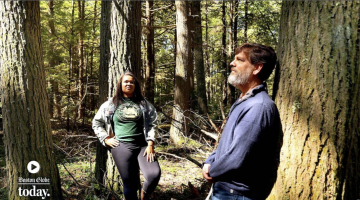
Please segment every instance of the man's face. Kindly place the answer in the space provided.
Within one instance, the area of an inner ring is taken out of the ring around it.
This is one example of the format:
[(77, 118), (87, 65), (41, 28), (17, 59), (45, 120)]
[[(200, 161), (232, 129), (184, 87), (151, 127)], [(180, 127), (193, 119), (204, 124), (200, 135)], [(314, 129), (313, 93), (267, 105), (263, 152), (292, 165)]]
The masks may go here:
[(237, 88), (240, 86), (246, 85), (251, 77), (255, 67), (251, 64), (250, 60), (248, 60), (243, 51), (235, 55), (235, 59), (230, 63), (231, 69), (231, 73), (229, 77), (228, 78), (228, 82), (232, 85)]

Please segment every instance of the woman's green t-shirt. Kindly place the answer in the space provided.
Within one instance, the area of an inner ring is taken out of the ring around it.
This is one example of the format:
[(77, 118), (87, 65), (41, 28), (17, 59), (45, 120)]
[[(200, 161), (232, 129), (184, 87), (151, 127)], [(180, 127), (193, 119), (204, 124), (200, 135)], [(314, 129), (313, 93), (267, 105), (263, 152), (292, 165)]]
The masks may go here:
[(135, 144), (142, 145), (146, 145), (146, 141), (143, 132), (143, 118), (141, 109), (139, 105), (134, 102), (131, 98), (123, 98), (122, 104), (119, 104), (115, 112), (113, 117), (116, 139), (122, 142)]

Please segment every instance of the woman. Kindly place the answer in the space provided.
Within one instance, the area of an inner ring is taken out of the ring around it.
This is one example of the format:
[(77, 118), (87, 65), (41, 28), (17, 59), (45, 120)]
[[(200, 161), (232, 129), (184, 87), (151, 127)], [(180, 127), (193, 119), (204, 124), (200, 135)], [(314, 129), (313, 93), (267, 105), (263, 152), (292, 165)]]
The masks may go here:
[(161, 172), (160, 168), (155, 156), (154, 145), (155, 136), (154, 125), (157, 115), (154, 106), (144, 99), (141, 93), (139, 82), (131, 72), (126, 72), (121, 76), (117, 86), (116, 92), (114, 97), (103, 103), (93, 119), (93, 129), (102, 144), (107, 147), (111, 148), (111, 152), (123, 182), (124, 194), (126, 200), (137, 200), (137, 189), (140, 183), (139, 168), (143, 173), (145, 179), (141, 193), (141, 200), (149, 199), (150, 194), (154, 191), (159, 181)]

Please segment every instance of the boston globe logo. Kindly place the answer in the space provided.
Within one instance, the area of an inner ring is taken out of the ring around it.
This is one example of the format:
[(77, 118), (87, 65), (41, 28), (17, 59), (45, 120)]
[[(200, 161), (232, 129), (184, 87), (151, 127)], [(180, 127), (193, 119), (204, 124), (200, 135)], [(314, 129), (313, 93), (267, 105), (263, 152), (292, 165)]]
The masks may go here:
[[(47, 198), (45, 197), (50, 197), (50, 192), (49, 194), (48, 189), (37, 189), (37, 186), (42, 185), (50, 185), (50, 179), (45, 177), (29, 178), (25, 178), (19, 177), (18, 180), (19, 189), (18, 187), (19, 194), (20, 197), (24, 196), (25, 197), (29, 196), (34, 197), (40, 197), (43, 199)], [(38, 173), (40, 169), (40, 164), (36, 161), (30, 161), (27, 166), (27, 171), (28, 169), (29, 173), (34, 174)], [(29, 189), (28, 188), (30, 187), (22, 188), (29, 184), (33, 188)]]

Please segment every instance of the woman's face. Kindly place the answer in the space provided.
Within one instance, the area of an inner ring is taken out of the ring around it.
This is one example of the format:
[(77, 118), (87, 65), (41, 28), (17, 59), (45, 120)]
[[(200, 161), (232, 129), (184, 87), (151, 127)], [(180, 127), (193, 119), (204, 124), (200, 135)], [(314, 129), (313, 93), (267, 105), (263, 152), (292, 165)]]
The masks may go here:
[(132, 97), (133, 95), (134, 89), (135, 91), (135, 80), (132, 76), (128, 75), (125, 75), (122, 80), (122, 90), (124, 97)]

